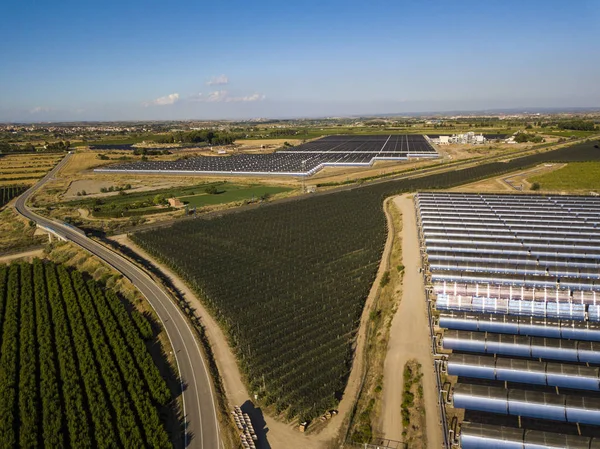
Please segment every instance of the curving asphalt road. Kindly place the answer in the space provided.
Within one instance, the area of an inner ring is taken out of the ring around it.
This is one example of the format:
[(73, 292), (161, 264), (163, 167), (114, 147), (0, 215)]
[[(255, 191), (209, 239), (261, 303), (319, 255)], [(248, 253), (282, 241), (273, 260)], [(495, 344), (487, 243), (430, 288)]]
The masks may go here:
[(80, 230), (72, 226), (45, 218), (31, 211), (26, 204), (31, 195), (53, 177), (68, 161), (72, 154), (69, 154), (43, 178), (19, 197), (15, 206), (18, 212), (27, 218), (53, 231), (65, 239), (75, 243), (106, 262), (127, 277), (147, 299), (156, 312), (166, 331), (174, 351), (182, 384), (183, 409), (187, 425), (184, 439), (186, 447), (202, 449), (217, 449), (222, 447), (211, 380), (199, 346), (185, 317), (178, 307), (170, 298), (167, 293), (142, 270), (134, 264), (118, 254), (89, 238)]

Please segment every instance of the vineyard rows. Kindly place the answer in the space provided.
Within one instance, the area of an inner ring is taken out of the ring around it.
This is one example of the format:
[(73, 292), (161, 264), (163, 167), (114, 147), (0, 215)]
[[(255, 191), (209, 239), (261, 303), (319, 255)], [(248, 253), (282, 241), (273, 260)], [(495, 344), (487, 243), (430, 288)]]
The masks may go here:
[(386, 221), (382, 208), (383, 198), (399, 193), (424, 189), (446, 188), (549, 161), (600, 160), (600, 151), (590, 143), (516, 159), (509, 162), (494, 162), (465, 169), (413, 179), (384, 182), (223, 216), (206, 220), (183, 221), (169, 228), (134, 234), (133, 238), (138, 244), (172, 268), (197, 291), (227, 332), (251, 390), (288, 417), (299, 415), (301, 420), (312, 418), (335, 406), (342, 394), (352, 364), (353, 346), (365, 300), (376, 275), (386, 238)]
[(17, 185), (11, 186), (0, 186), (0, 207), (2, 207), (14, 198), (22, 194), (27, 188), (27, 186)]
[(57, 448), (173, 447), (161, 418), (161, 408), (172, 406), (171, 394), (146, 346), (146, 341), (154, 337), (151, 326), (143, 316), (136, 312), (129, 313), (119, 298), (110, 290), (105, 292), (92, 280), (86, 281), (80, 271), (69, 272), (64, 266), (35, 260), (33, 264), (0, 265), (0, 447), (30, 447), (41, 446)]

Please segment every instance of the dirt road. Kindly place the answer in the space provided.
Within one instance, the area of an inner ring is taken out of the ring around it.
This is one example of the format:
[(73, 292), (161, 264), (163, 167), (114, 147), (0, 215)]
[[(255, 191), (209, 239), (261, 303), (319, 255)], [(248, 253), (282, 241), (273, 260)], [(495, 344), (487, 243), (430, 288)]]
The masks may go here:
[(402, 423), (401, 410), (403, 381), (402, 376), (404, 365), (409, 359), (415, 359), (421, 363), (423, 371), (423, 384), (426, 413), (427, 448), (439, 448), (442, 443), (441, 428), (439, 424), (439, 411), (430, 342), (424, 287), (422, 276), (418, 270), (421, 264), (414, 206), (412, 198), (406, 195), (394, 199), (396, 206), (400, 209), (403, 218), (402, 239), (402, 258), (405, 269), (402, 298), (391, 327), (388, 351), (384, 367), (384, 379), (380, 429), (386, 438), (402, 441)]
[(23, 260), (30, 261), (36, 257), (42, 258), (44, 254), (43, 249), (35, 249), (19, 253), (15, 253), (2, 256), (0, 256), (0, 263), (9, 263), (15, 260)]

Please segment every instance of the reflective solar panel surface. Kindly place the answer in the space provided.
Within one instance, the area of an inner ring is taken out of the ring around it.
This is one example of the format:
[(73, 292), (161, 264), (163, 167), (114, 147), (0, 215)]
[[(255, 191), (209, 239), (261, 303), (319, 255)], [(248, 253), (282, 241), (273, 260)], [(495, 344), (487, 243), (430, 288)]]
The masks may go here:
[[(416, 200), (420, 234), (433, 303), (439, 312), (438, 325), (444, 329), (440, 348), (452, 351), (446, 363), (447, 373), (458, 378), (454, 406), (498, 415), (523, 417), (539, 422), (563, 422), (568, 425), (600, 426), (600, 253), (600, 197), (420, 193)], [(474, 423), (478, 430), (461, 433), (463, 447), (520, 447), (524, 448), (597, 447), (600, 443), (591, 438), (525, 429), (501, 431), (499, 426), (486, 427), (486, 423)]]
[(434, 158), (440, 156), (423, 135), (372, 135), (370, 136), (330, 136), (268, 154), (236, 154), (224, 156), (200, 156), (172, 161), (141, 161), (100, 168), (95, 170), (99, 172), (115, 172), (184, 173), (197, 172), (212, 174), (241, 174), (290, 175), (305, 176), (314, 174), (325, 166), (371, 166), (375, 161), (406, 160), (410, 158)]

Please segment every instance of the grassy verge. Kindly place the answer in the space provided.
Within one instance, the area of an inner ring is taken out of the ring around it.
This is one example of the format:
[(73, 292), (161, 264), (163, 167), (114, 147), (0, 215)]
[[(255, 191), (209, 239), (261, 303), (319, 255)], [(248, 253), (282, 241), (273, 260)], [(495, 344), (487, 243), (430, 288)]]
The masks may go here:
[(402, 257), (402, 242), (400, 237), (402, 229), (402, 217), (391, 198), (385, 202), (385, 206), (392, 219), (393, 226), (390, 230), (393, 234), (392, 246), (388, 262), (388, 269), (383, 275), (380, 282), (379, 291), (370, 314), (367, 330), (365, 370), (364, 378), (357, 402), (353, 411), (348, 432), (348, 440), (353, 443), (366, 443), (371, 442), (374, 434), (374, 425), (378, 420), (378, 412), (381, 408), (384, 364), (387, 351), (391, 323), (402, 294), (402, 283), (404, 267), (401, 263)]
[(575, 163), (570, 163), (566, 166), (557, 170), (548, 173), (528, 178), (529, 183), (538, 183), (541, 190), (560, 191), (581, 191), (600, 190), (600, 162), (579, 162)]
[(426, 415), (423, 392), (421, 364), (414, 360), (409, 360), (404, 367), (403, 376), (403, 399), (401, 409), (404, 441), (408, 447), (418, 449), (427, 447), (426, 419)]

